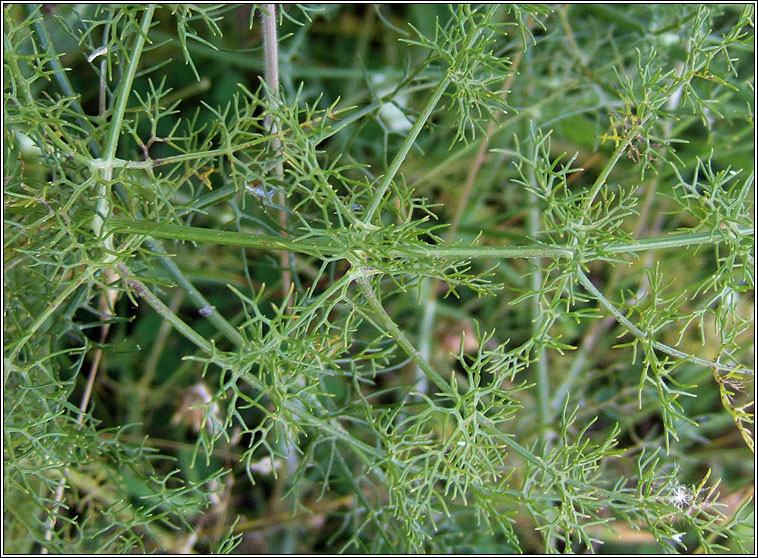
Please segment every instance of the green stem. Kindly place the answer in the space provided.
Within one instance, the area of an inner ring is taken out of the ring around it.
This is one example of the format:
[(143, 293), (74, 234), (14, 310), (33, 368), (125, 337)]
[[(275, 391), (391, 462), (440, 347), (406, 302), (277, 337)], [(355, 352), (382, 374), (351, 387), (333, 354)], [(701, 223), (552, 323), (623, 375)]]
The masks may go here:
[(319, 256), (338, 251), (337, 247), (330, 248), (328, 242), (315, 240), (299, 241), (272, 235), (257, 235), (245, 234), (234, 231), (220, 231), (212, 229), (179, 225), (161, 224), (144, 220), (138, 221), (117, 217), (111, 217), (108, 222), (111, 231), (115, 233), (124, 233), (148, 236), (154, 238), (167, 239), (251, 248), (292, 251), (315, 256)]
[[(721, 238), (711, 232), (705, 233), (676, 233), (660, 237), (647, 238), (626, 244), (615, 244), (607, 246), (606, 249), (609, 253), (618, 254), (640, 252), (645, 251), (681, 247), (695, 244), (700, 245), (720, 244)], [(738, 235), (745, 236), (754, 236), (754, 227), (742, 225), (736, 227), (735, 231)]]
[[(89, 281), (100, 269), (93, 266), (88, 266), (87, 270), (73, 281), (47, 306), (45, 310), (29, 328), (25, 335), (19, 339), (5, 360), (6, 363), (14, 362), (19, 352), (34, 335), (37, 331), (52, 315), (57, 309), (64, 302), (83, 284)], [(4, 385), (10, 371), (11, 366), (6, 366), (4, 376)]]
[(148, 8), (143, 18), (141, 28), (131, 52), (129, 65), (120, 84), (119, 94), (116, 103), (111, 119), (111, 130), (109, 140), (105, 151), (104, 160), (111, 162), (115, 157), (118, 143), (128, 99), (131, 93), (133, 81), (136, 74), (148, 31), (149, 31), (155, 9), (155, 4), (148, 4)]
[[(192, 226), (161, 224), (149, 221), (137, 221), (120, 217), (111, 217), (108, 222), (111, 232), (144, 235), (157, 238), (243, 247), (255, 249), (285, 250), (320, 257), (339, 256), (345, 249), (328, 238), (289, 239), (271, 235), (245, 234), (234, 231), (220, 231)], [(562, 245), (504, 246), (454, 246), (413, 244), (405, 246), (399, 245), (387, 254), (392, 257), (419, 256), (452, 259), (489, 258), (493, 259), (530, 258), (572, 258), (579, 252), (577, 247)], [(644, 239), (628, 244), (612, 244), (605, 247), (606, 252), (613, 255), (684, 246), (718, 244), (722, 238), (707, 231), (706, 233), (674, 233), (666, 236)], [(754, 227), (744, 225), (735, 227), (735, 233), (744, 236), (754, 236)], [(598, 258), (588, 257), (587, 261)]]
[(146, 285), (134, 277), (131, 271), (122, 264), (118, 264), (117, 267), (121, 275), (130, 287), (142, 298), (161, 316), (166, 320), (178, 331), (205, 352), (208, 353), (213, 353), (213, 345), (191, 328), (187, 323), (182, 320), (169, 308), (148, 289)]
[[(141, 29), (136, 38), (132, 51), (128, 68), (121, 82), (116, 104), (110, 122), (110, 134), (104, 157), (101, 162), (102, 167), (91, 167), (93, 174), (99, 174), (102, 169), (102, 183), (99, 190), (99, 199), (97, 205), (97, 211), (92, 224), (95, 236), (101, 237), (104, 221), (110, 213), (111, 207), (106, 183), (111, 181), (113, 174), (113, 163), (117, 149), (129, 96), (132, 90), (132, 84), (138, 68), (147, 33), (149, 30), (156, 5), (150, 5), (143, 17)], [(108, 236), (103, 240), (106, 251), (105, 262), (111, 262), (117, 258), (112, 252), (112, 238)]]
[(356, 279), (370, 305), (378, 315), (383, 326), (388, 330), (389, 334), (400, 346), (426, 376), (445, 393), (452, 394), (451, 387), (433, 368), (421, 355), (415, 347), (408, 339), (383, 308), (370, 284), (369, 277), (366, 271), (363, 267), (356, 266), (352, 268), (351, 273), (352, 277)]
[(216, 310), (210, 304), (207, 300), (194, 286), (185, 276), (171, 258), (167, 256), (165, 250), (156, 240), (148, 239), (147, 244), (152, 251), (162, 254), (159, 259), (161, 263), (177, 284), (186, 294), (191, 301), (195, 304), (197, 308), (211, 308), (211, 312), (207, 319), (215, 326), (232, 342), (237, 346), (244, 345), (244, 339), (237, 329), (233, 326)]
[(369, 225), (383, 198), (386, 192), (415, 141), (421, 130), (428, 120), (452, 79), (448, 72), (433, 92), (432, 96), (415, 122), (394, 158), (367, 210), (362, 221), (365, 226)]
[(633, 128), (627, 135), (623, 142), (616, 149), (599, 175), (593, 185), (588, 195), (582, 210), (582, 217), (579, 223), (581, 225), (585, 216), (589, 214), (589, 211), (598, 193), (605, 183), (608, 177), (618, 161), (624, 153), (638, 132)]
[(737, 372), (743, 374), (753, 375), (754, 371), (743, 367), (739, 365), (735, 366), (729, 366), (699, 358), (681, 351), (657, 341), (638, 328), (619, 311), (593, 284), (589, 279), (581, 270), (577, 269), (577, 277), (586, 290), (591, 294), (616, 318), (618, 322), (624, 326), (636, 337), (642, 340), (650, 343), (653, 348), (670, 355), (676, 358), (685, 359), (709, 368), (730, 372)]

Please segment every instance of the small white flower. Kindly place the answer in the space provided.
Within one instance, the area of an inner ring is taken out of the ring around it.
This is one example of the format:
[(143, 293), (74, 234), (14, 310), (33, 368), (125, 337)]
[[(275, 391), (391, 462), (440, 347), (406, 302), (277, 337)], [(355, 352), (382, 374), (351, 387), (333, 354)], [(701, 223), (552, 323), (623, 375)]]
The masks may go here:
[(680, 508), (683, 508), (687, 506), (692, 502), (693, 497), (691, 489), (684, 485), (677, 485), (671, 489), (669, 496), (669, 502), (674, 505)]

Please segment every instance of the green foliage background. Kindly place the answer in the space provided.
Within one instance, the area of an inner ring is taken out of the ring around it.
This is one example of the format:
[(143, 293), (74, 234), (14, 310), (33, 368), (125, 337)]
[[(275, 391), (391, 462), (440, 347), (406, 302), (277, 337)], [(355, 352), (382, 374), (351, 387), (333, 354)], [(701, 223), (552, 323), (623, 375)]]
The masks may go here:
[(260, 5), (18, 5), (3, 6), (4, 184), (4, 552), (352, 552), (356, 553), (747, 552), (754, 548), (752, 407), (754, 344), (754, 13), (752, 5), (285, 5), (278, 9), (280, 90), (264, 87)]

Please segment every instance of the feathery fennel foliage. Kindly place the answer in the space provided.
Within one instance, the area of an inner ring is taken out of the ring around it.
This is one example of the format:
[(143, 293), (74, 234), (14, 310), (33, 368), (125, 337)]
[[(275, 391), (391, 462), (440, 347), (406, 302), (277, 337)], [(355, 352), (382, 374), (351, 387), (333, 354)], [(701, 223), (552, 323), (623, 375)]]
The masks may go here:
[(752, 5), (390, 6), (277, 7), (279, 88), (262, 81), (261, 22), (270, 5), (4, 5), (4, 522), (6, 552), (404, 552), (630, 552), (747, 552), (752, 546), (754, 295), (754, 14)]

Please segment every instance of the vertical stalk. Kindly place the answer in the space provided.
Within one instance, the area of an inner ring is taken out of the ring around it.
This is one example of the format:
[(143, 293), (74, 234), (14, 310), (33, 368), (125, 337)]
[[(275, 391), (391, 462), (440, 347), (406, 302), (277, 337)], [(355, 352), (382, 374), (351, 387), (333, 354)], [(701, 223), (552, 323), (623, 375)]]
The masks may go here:
[[(542, 444), (546, 446), (548, 441), (547, 432), (548, 425), (551, 419), (549, 405), (550, 394), (547, 357), (547, 353), (543, 346), (539, 351), (535, 364), (537, 391), (537, 410), (539, 430), (539, 437)], [(537, 236), (540, 226), (540, 211), (537, 204), (537, 196), (532, 192), (528, 192), (528, 199), (531, 207), (527, 216), (527, 227), (529, 234), (533, 239)], [(540, 296), (535, 296), (530, 299), (533, 326), (532, 335), (536, 336), (541, 328), (541, 321)], [(530, 287), (532, 291), (539, 292), (542, 286), (543, 277), (542, 268), (542, 260), (538, 258), (534, 262), (536, 268), (530, 277)], [(534, 188), (537, 184), (533, 166), (529, 165), (527, 171), (527, 178)], [(537, 145), (532, 145), (533, 152), (532, 156), (533, 160), (537, 159)]]
[[(264, 4), (262, 12), (264, 57), (264, 78), (269, 91), (269, 102), (272, 107), (277, 107), (279, 103), (279, 84), (278, 51), (276, 16), (276, 4)], [(293, 256), (290, 252), (283, 251), (280, 255), (280, 260), (282, 271), (282, 286), (283, 296), (289, 297), (292, 280), (291, 269), (291, 263)], [(275, 133), (279, 131), (276, 119), (270, 113), (265, 116), (264, 122), (268, 132), (273, 135), (270, 146), (272, 155), (278, 159), (282, 146), (280, 137)], [(279, 223), (282, 230), (282, 235), (287, 236), (288, 229), (286, 212), (283, 208), (279, 214)], [(282, 161), (277, 159), (274, 169), (274, 176), (279, 180), (283, 179), (284, 174)], [(276, 194), (277, 202), (282, 208), (286, 207), (286, 196), (282, 191)], [(287, 307), (291, 308), (292, 301), (288, 298)]]
[(278, 50), (276, 20), (276, 8), (275, 4), (264, 4), (262, 17), (263, 21), (264, 63), (264, 79), (274, 95), (278, 94), (279, 73), (278, 70)]
[[(262, 17), (263, 25), (264, 69), (264, 77), (269, 93), (269, 100), (271, 107), (278, 107), (279, 101), (279, 85), (278, 48), (276, 22), (276, 4), (264, 4)], [(276, 513), (282, 500), (282, 494), (286, 480), (290, 476), (297, 470), (299, 460), (294, 441), (294, 435), (283, 422), (276, 425), (284, 432), (281, 441), (281, 451), (286, 455), (286, 474), (278, 475), (271, 501), (271, 513)], [(283, 165), (279, 158), (282, 145), (278, 134), (279, 124), (270, 112), (264, 120), (269, 133), (274, 135), (271, 141), (271, 148), (272, 156), (278, 158), (273, 171), (276, 179), (282, 180), (284, 176)], [(291, 263), (294, 257), (291, 251), (282, 251), (280, 255), (280, 263), (282, 271), (282, 286), (283, 294), (286, 298), (286, 307), (291, 310), (293, 304)], [(279, 214), (279, 223), (284, 237), (288, 236), (286, 208), (286, 195), (280, 191), (277, 195), (277, 203), (283, 208)], [(287, 538), (292, 541), (292, 532)]]

